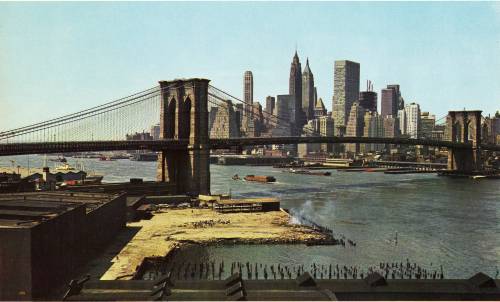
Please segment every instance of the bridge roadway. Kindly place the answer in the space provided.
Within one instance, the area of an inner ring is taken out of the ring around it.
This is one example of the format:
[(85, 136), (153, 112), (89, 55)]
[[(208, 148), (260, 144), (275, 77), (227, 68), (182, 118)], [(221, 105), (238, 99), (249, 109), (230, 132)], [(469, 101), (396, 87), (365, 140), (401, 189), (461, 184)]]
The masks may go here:
[[(0, 144), (0, 156), (35, 154), (66, 153), (75, 152), (107, 151), (128, 150), (147, 150), (158, 151), (163, 150), (167, 151), (184, 150), (189, 147), (187, 139), (168, 139), (164, 140), (140, 141), (135, 140), (113, 141), (85, 141), (63, 142), (23, 143), (6, 143)], [(240, 138), (218, 139), (209, 139), (210, 149), (228, 149), (232, 147), (240, 147), (256, 145), (285, 144), (320, 143), (369, 143), (403, 145), (419, 145), (460, 149), (465, 149), (473, 147), (470, 143), (457, 143), (446, 141), (419, 139), (397, 138), (355, 137), (257, 137), (255, 138)], [(500, 145), (493, 145), (481, 144), (482, 150), (500, 151)]]

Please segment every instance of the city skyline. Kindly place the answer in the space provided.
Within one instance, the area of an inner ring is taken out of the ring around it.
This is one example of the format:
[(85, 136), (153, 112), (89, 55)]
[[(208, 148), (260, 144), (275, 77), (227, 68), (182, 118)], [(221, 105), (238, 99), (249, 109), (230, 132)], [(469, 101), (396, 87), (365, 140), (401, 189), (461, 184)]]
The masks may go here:
[[(361, 63), (360, 82), (372, 80), (377, 94), (389, 84), (400, 84), (405, 102), (419, 102), (423, 111), (430, 111), (439, 117), (454, 109), (481, 109), (486, 115), (495, 113), (500, 89), (495, 76), (500, 67), (498, 36), (500, 27), (498, 3), (316, 3), (309, 5), (302, 3), (261, 3), (201, 4), (184, 3), (175, 6), (171, 3), (145, 4), (54, 4), (2, 3), (0, 13), (0, 41), (4, 49), (0, 61), (0, 103), (2, 107), (0, 127), (6, 129), (77, 111), (125, 96), (134, 91), (154, 86), (158, 80), (194, 76), (210, 78), (213, 83), (242, 98), (241, 75), (246, 69), (254, 73), (254, 100), (264, 104), (267, 95), (287, 94), (290, 63), (296, 43), (301, 62), (308, 58), (314, 67), (315, 85), (328, 110), (332, 109), (333, 61), (346, 59)], [(187, 38), (167, 29), (174, 25), (185, 26), (188, 33), (198, 33), (201, 48), (184, 43), (169, 44), (171, 34), (182, 43)], [(251, 28), (242, 18), (246, 9), (250, 10), (249, 16), (263, 20), (283, 9), (287, 13), (272, 20), (274, 25), (282, 21), (290, 26), (279, 27), (253, 22)], [(206, 17), (196, 25), (181, 21), (182, 12), (189, 11)], [(292, 24), (286, 20), (297, 15), (310, 15), (309, 24)], [(358, 21), (358, 27), (342, 26), (350, 17)], [(156, 18), (173, 9), (172, 18)], [(125, 24), (131, 20), (140, 20), (136, 28)], [(164, 35), (169, 38), (157, 44), (158, 37)], [(377, 17), (368, 22), (364, 19), (368, 14)], [(226, 21), (236, 25), (231, 30), (226, 27)], [(86, 21), (77, 21), (76, 16), (88, 17)], [(220, 15), (225, 15), (228, 20), (218, 21)], [(393, 15), (394, 19), (386, 20), (385, 15)], [(410, 14), (415, 10), (419, 11), (418, 17)], [(116, 21), (112, 24), (108, 23), (110, 16)], [(254, 35), (256, 31), (264, 34)]]

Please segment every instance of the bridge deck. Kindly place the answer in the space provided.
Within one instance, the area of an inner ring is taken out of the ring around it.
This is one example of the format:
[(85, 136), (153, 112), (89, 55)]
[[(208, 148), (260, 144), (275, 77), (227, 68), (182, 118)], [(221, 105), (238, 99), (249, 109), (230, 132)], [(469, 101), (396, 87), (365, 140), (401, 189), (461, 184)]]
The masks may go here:
[[(141, 141), (137, 140), (115, 141), (86, 141), (64, 142), (28, 143), (16, 143), (0, 144), (0, 156), (31, 154), (41, 154), (98, 151), (135, 150), (149, 150), (156, 151), (163, 150), (167, 151), (184, 150), (189, 147), (188, 140), (184, 139), (180, 140), (169, 139), (167, 140), (159, 140)], [(239, 147), (257, 145), (286, 144), (321, 143), (366, 143), (403, 145), (419, 145), (460, 149), (468, 148), (472, 148), (472, 145), (468, 143), (457, 143), (446, 141), (419, 139), (397, 138), (355, 137), (257, 137), (255, 138), (240, 138), (218, 139), (210, 139), (209, 142), (210, 149), (228, 149), (232, 147)], [(480, 146), (485, 150), (500, 151), (500, 145), (490, 145), (484, 144)]]

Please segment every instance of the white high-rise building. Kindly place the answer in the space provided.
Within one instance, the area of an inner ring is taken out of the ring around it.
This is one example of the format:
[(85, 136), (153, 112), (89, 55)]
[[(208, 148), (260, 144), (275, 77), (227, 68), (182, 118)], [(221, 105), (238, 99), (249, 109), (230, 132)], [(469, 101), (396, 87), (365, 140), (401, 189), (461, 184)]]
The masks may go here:
[(411, 103), (411, 104), (406, 105), (404, 110), (406, 118), (406, 132), (405, 134), (409, 136), (411, 138), (415, 138), (415, 139), (419, 137), (420, 125), (420, 121), (421, 115), (420, 108), (419, 104), (415, 103)]
[(405, 135), (406, 134), (407, 122), (406, 114), (404, 109), (400, 109), (399, 111), (398, 109), (398, 117), (400, 134), (403, 135)]

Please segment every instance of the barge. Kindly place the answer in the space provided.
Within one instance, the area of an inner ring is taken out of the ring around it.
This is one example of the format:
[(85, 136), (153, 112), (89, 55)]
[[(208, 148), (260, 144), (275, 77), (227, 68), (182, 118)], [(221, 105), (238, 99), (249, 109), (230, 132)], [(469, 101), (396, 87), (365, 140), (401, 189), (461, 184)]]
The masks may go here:
[(249, 175), (248, 175), (243, 178), (247, 181), (253, 181), (266, 183), (270, 182), (274, 182), (276, 181), (275, 177), (271, 176), (250, 175)]
[(287, 171), (287, 172), (295, 174), (311, 175), (316, 176), (331, 176), (331, 172), (315, 172), (307, 170), (299, 170), (291, 169)]

